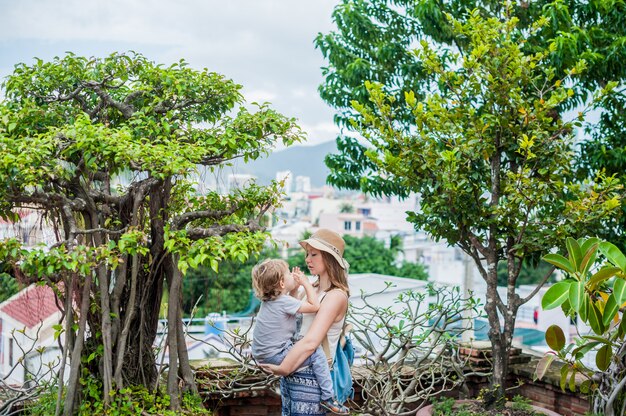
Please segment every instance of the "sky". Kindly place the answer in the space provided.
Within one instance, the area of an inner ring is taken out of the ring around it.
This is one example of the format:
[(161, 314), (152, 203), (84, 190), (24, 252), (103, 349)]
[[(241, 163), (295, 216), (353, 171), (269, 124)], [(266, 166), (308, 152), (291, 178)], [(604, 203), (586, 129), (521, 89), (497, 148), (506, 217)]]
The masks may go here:
[(243, 93), (247, 101), (270, 102), (274, 108), (289, 117), (295, 117), (308, 136), (307, 145), (314, 145), (336, 139), (339, 130), (332, 122), (333, 110), (320, 99), (317, 88), (322, 81), (321, 68), (325, 64), (321, 53), (312, 43), (319, 32), (326, 33), (333, 29), (331, 13), (338, 0), (67, 0), (0, 0), (0, 78), (6, 77), (17, 63), (33, 64), (35, 57), (47, 60), (69, 51), (82, 56), (105, 56), (115, 51), (120, 52), (131, 50), (141, 53), (150, 60), (167, 65), (184, 59), (195, 69), (205, 68), (222, 74), (243, 86)]

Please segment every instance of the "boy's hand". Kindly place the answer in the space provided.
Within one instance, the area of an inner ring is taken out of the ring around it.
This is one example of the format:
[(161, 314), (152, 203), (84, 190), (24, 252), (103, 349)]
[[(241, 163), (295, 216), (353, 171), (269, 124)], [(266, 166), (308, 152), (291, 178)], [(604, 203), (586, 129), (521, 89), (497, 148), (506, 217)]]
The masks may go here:
[(292, 275), (294, 279), (298, 285), (302, 285), (306, 283), (304, 282), (308, 280), (303, 272), (297, 266), (292, 268)]

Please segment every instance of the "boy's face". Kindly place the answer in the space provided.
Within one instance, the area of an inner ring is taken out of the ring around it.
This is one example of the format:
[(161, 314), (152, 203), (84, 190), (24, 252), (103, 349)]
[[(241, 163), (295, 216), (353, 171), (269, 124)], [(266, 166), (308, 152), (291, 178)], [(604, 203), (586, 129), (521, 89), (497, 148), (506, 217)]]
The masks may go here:
[(296, 289), (298, 285), (291, 272), (289, 270), (284, 274), (283, 281), (283, 287), (286, 292), (290, 292), (295, 289)]

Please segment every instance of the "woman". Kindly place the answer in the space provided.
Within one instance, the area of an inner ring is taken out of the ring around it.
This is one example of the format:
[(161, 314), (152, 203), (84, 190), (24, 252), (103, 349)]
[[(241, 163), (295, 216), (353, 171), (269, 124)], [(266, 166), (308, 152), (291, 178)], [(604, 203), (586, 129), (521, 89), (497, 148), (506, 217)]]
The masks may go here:
[(348, 306), (349, 289), (347, 279), (349, 264), (343, 257), (345, 242), (336, 232), (321, 228), (308, 239), (299, 243), (306, 251), (306, 263), (311, 274), (319, 277), (314, 284), (320, 303), (320, 310), (315, 314), (303, 314), (301, 333), (305, 336), (296, 343), (279, 366), (273, 365), (261, 366), (274, 374), (284, 376), (281, 381), (282, 416), (325, 415), (326, 411), (320, 405), (320, 391), (311, 368), (306, 368), (293, 373), (323, 342), (327, 337), (329, 353), (333, 356), (342, 330)]

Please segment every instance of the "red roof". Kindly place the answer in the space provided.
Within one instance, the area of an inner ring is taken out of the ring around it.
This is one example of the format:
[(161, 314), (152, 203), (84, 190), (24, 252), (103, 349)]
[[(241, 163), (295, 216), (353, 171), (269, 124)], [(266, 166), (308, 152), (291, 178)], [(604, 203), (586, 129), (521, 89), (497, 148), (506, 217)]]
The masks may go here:
[(49, 317), (59, 311), (56, 305), (54, 292), (47, 286), (34, 285), (24, 290), (16, 297), (8, 301), (0, 308), (0, 312), (5, 313), (12, 318), (26, 325), (26, 327), (31, 328)]
[[(18, 214), (19, 220), (20, 221), (24, 219), (30, 215), (36, 215), (36, 212), (32, 210), (28, 209), (18, 209), (14, 211)], [(0, 218), (0, 224), (8, 224), (13, 225), (11, 224), (16, 224), (15, 222), (7, 220), (1, 217)]]

